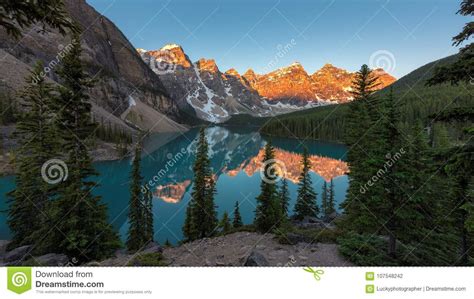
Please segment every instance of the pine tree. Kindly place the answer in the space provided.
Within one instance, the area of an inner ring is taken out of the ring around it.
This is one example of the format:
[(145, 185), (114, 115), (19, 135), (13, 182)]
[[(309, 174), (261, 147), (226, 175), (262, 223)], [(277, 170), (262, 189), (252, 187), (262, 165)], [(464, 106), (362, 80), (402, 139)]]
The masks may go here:
[[(436, 68), (433, 77), (426, 83), (429, 85), (434, 85), (449, 82), (455, 85), (459, 84), (460, 82), (467, 83), (472, 82), (472, 75), (474, 72), (474, 43), (471, 42), (459, 50), (459, 57), (453, 64)], [(452, 38), (453, 46), (459, 46), (465, 42), (469, 41), (474, 34), (474, 22), (471, 21), (465, 25), (462, 31), (457, 35)], [(470, 16), (472, 21), (472, 17), (474, 15), (474, 2), (470, 0), (463, 0), (460, 8), (457, 13), (463, 16)]]
[(286, 179), (284, 178), (283, 177), (281, 187), (279, 193), (280, 200), (281, 202), (282, 216), (285, 220), (286, 219), (288, 218), (289, 208), (290, 197), (288, 187), (288, 183)]
[(0, 11), (0, 26), (4, 28), (8, 34), (16, 38), (20, 38), (22, 35), (22, 29), (27, 28), (38, 22), (44, 31), (48, 27), (58, 30), (61, 34), (65, 35), (68, 30), (75, 32), (79, 31), (78, 25), (73, 22), (65, 9), (63, 1), (51, 0), (42, 0), (40, 4), (34, 2), (22, 0), (4, 0), (2, 3), (2, 8)]
[[(385, 199), (381, 205), (382, 209), (380, 217), (381, 220), (384, 214), (388, 218), (386, 228), (389, 237), (388, 248), (388, 253), (391, 257), (396, 258), (397, 229), (400, 221), (396, 214), (401, 207), (402, 209), (402, 200), (401, 196), (402, 192), (398, 186), (403, 183), (401, 181), (406, 173), (403, 173), (399, 167), (398, 163), (395, 162), (391, 167), (387, 168), (387, 172), (382, 182), (385, 192), (382, 196), (385, 195)], [(380, 139), (384, 139), (384, 150), (388, 153), (386, 157), (388, 161), (394, 158), (402, 148), (402, 144), (401, 133), (399, 129), (400, 121), (400, 115), (393, 94), (392, 89), (386, 99), (386, 116), (383, 121), (382, 124), (383, 129), (385, 130)]]
[(335, 207), (335, 191), (333, 179), (331, 179), (329, 187), (328, 198), (327, 214), (328, 216), (336, 212)]
[(191, 241), (195, 239), (197, 234), (196, 231), (196, 227), (195, 229), (192, 211), (194, 210), (193, 206), (194, 202), (191, 199), (186, 208), (185, 221), (183, 227), (183, 234), (186, 242), (187, 241)]
[(227, 212), (225, 211), (221, 220), (220, 224), (221, 232), (226, 233), (227, 233), (231, 230), (232, 226), (230, 222), (229, 216)]
[[(468, 233), (466, 222), (473, 218), (474, 209), (470, 208), (473, 204), (472, 197), (467, 196), (472, 192), (469, 187), (473, 176), (473, 155), (472, 132), (474, 132), (474, 128), (471, 121), (464, 130), (470, 134), (468, 141), (463, 145), (454, 147), (446, 153), (447, 159), (446, 171), (453, 183), (453, 191), (452, 206), (456, 209), (455, 213), (457, 217), (456, 229), (461, 232), (460, 237), (460, 245), (461, 249), (460, 264), (464, 265), (468, 264), (470, 254), (469, 250), (472, 246), (474, 237)], [(450, 65), (439, 67), (435, 70), (433, 77), (428, 80), (427, 85), (431, 86), (448, 82), (452, 85), (457, 85), (461, 83), (468, 84), (472, 81), (472, 75), (474, 72), (474, 43), (471, 42), (460, 49), (458, 59)], [(453, 45), (458, 46), (470, 40), (474, 33), (474, 22), (467, 23), (459, 34), (453, 37)], [(470, 0), (462, 0), (460, 9), (457, 13), (464, 16), (474, 16), (474, 2)], [(459, 115), (467, 115), (472, 117), (472, 107), (465, 106), (452, 113), (445, 117), (444, 121), (456, 121)]]
[(472, 254), (472, 248), (474, 245), (474, 237), (472, 233), (472, 227), (473, 211), (474, 201), (473, 197), (472, 184), (474, 172), (474, 150), (471, 144), (452, 148), (448, 153), (450, 154), (445, 169), (452, 182), (451, 188), (453, 195), (451, 201), (452, 213), (455, 219), (454, 224), (459, 235), (460, 256), (458, 260), (460, 265), (469, 265), (469, 258)]
[(243, 226), (243, 224), (242, 219), (240, 214), (239, 205), (238, 201), (236, 201), (234, 209), (234, 213), (233, 224), (232, 223), (233, 228), (238, 228)]
[[(442, 265), (454, 263), (456, 249), (452, 240), (452, 226), (449, 215), (453, 208), (448, 207), (449, 199), (447, 180), (443, 179), (436, 174), (439, 168), (434, 166), (433, 159), (428, 146), (428, 140), (422, 125), (418, 124), (412, 128), (409, 136), (403, 147), (406, 152), (397, 163), (389, 178), (394, 179), (394, 183), (388, 198), (393, 200), (390, 207), (396, 212), (392, 212), (394, 225), (389, 221), (387, 225), (389, 236), (389, 254), (399, 258), (401, 264), (412, 265)], [(410, 253), (400, 256), (401, 251), (408, 248)], [(393, 245), (401, 243), (403, 248), (397, 248)]]
[(9, 195), (8, 224), (12, 233), (12, 241), (10, 245), (12, 248), (26, 244), (35, 244), (36, 240), (31, 236), (38, 230), (45, 221), (46, 210), (50, 199), (54, 193), (53, 186), (43, 179), (41, 170), (43, 165), (57, 153), (57, 144), (54, 137), (55, 133), (51, 120), (53, 116), (51, 110), (54, 99), (52, 85), (46, 82), (40, 74), (43, 70), (43, 64), (38, 62), (27, 81), (27, 85), (21, 96), (25, 112), (17, 123), (15, 134), (19, 145), (16, 156), (17, 175), (15, 179), (16, 187)]
[(377, 209), (377, 202), (380, 198), (381, 186), (373, 186), (367, 189), (365, 185), (373, 176), (377, 171), (382, 161), (384, 147), (379, 147), (377, 134), (381, 132), (374, 129), (374, 122), (381, 112), (380, 102), (375, 100), (374, 91), (377, 85), (377, 79), (373, 72), (367, 65), (363, 65), (357, 73), (352, 87), (354, 100), (350, 104), (346, 123), (345, 142), (348, 146), (347, 161), (350, 168), (349, 179), (349, 187), (347, 192), (346, 199), (342, 205), (345, 215), (342, 227), (347, 230), (352, 230), (358, 232), (366, 232), (368, 228), (378, 228), (378, 220), (370, 213), (367, 210)]
[(140, 173), (141, 147), (140, 143), (138, 143), (135, 150), (135, 156), (133, 161), (131, 174), (129, 214), (128, 215), (129, 224), (128, 237), (126, 243), (128, 251), (136, 251), (143, 247), (146, 243), (145, 235), (144, 214), (144, 208), (141, 199), (142, 194), (141, 189), (142, 180), (143, 178)]
[(466, 231), (471, 234), (474, 233), (474, 178), (471, 177), (468, 188), (467, 197), (466, 203), (462, 206), (462, 208), (466, 213), (465, 221), (464, 222)]
[(203, 236), (207, 235), (208, 236), (212, 236), (215, 232), (218, 225), (217, 208), (214, 202), (214, 198), (216, 193), (216, 183), (211, 172), (210, 174), (208, 178), (207, 177), (206, 189), (205, 206), (204, 211), (200, 211), (199, 213), (205, 213), (205, 223), (203, 223), (202, 229), (206, 232), (201, 235)]
[(275, 182), (275, 172), (274, 149), (269, 141), (265, 146), (265, 154), (262, 162), (264, 166), (262, 170), (264, 177), (261, 182), (260, 188), (261, 190), (260, 194), (256, 199), (257, 205), (254, 222), (258, 231), (264, 233), (270, 232), (272, 230), (279, 227), (283, 218), (282, 215), (281, 203), (278, 198), (276, 185)]
[(321, 207), (324, 218), (328, 216), (328, 204), (329, 206), (328, 199), (328, 189), (326, 181), (323, 182), (321, 197), (322, 201), (321, 202)]
[(185, 222), (183, 228), (183, 233), (187, 241), (213, 236), (218, 225), (216, 206), (214, 202), (214, 198), (216, 191), (214, 178), (213, 180), (208, 153), (208, 145), (205, 134), (204, 128), (202, 128), (199, 135), (195, 161), (193, 166), (194, 176), (194, 182), (191, 196), (192, 198), (188, 205)]
[(433, 146), (439, 150), (445, 150), (449, 149), (450, 145), (449, 134), (447, 129), (445, 125), (439, 124), (438, 124), (433, 126), (432, 131), (433, 129)]
[(144, 242), (146, 243), (153, 242), (154, 234), (153, 213), (153, 196), (151, 191), (147, 190), (144, 195), (143, 193), (142, 195), (143, 201), (143, 212), (144, 234)]
[[(76, 257), (79, 261), (98, 260), (110, 256), (120, 244), (118, 237), (111, 227), (107, 222), (107, 207), (101, 203), (101, 198), (93, 194), (93, 190), (98, 186), (92, 179), (97, 174), (92, 165), (92, 161), (89, 155), (87, 144), (93, 136), (95, 125), (91, 121), (91, 106), (86, 90), (91, 84), (84, 71), (81, 59), (81, 47), (79, 42), (74, 42), (69, 52), (63, 57), (62, 66), (58, 71), (62, 86), (58, 87), (59, 91), (55, 110), (57, 115), (56, 125), (62, 142), (61, 147), (64, 152), (69, 173), (66, 181), (61, 183), (58, 189), (58, 196), (54, 203), (52, 211), (52, 226), (47, 227), (55, 227), (48, 237), (49, 252), (63, 253), (69, 256)], [(79, 41), (79, 35), (74, 35), (74, 40)]]
[(312, 182), (309, 171), (311, 167), (309, 159), (309, 155), (307, 150), (305, 147), (302, 157), (302, 171), (299, 178), (298, 190), (298, 194), (295, 206), (295, 218), (301, 220), (305, 217), (317, 217), (319, 213), (319, 208), (316, 201), (317, 195), (312, 186)]

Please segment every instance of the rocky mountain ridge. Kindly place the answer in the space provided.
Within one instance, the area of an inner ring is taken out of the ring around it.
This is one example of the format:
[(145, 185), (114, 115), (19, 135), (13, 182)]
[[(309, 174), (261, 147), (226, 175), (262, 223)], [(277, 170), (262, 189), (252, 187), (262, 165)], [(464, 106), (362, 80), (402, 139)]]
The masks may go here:
[[(88, 90), (93, 106), (94, 119), (103, 120), (114, 126), (129, 131), (133, 131), (137, 129), (150, 130), (156, 132), (172, 132), (186, 130), (180, 123), (183, 118), (175, 102), (170, 99), (164, 87), (156, 74), (145, 65), (133, 46), (118, 28), (108, 19), (99, 13), (84, 0), (64, 0), (65, 6), (72, 19), (78, 23), (83, 31), (80, 36), (80, 42), (83, 50), (82, 57), (86, 71), (95, 81), (94, 87)], [(64, 54), (74, 40), (69, 36), (63, 36), (57, 30), (49, 29), (45, 32), (40, 31), (40, 27), (34, 26), (23, 31), (23, 38), (16, 40), (7, 34), (5, 30), (0, 27), (0, 50), (3, 60), (0, 70), (0, 78), (5, 92), (13, 93), (21, 89), (24, 83), (24, 78), (29, 75), (31, 68), (38, 60), (42, 60), (49, 70), (44, 73), (53, 81), (59, 84), (56, 69), (60, 63), (60, 54)], [(17, 65), (15, 77), (11, 75), (10, 65)], [(140, 123), (135, 121), (141, 119)]]
[[(355, 74), (329, 64), (324, 65), (321, 69), (310, 75), (300, 63), (296, 62), (287, 67), (281, 68), (266, 74), (257, 74), (250, 68), (242, 75), (236, 70), (232, 68), (222, 73), (214, 60), (202, 58), (193, 63), (182, 47), (176, 44), (168, 44), (158, 50), (149, 51), (142, 49), (137, 49), (143, 60), (159, 77), (165, 88), (181, 109), (196, 114), (199, 118), (216, 123), (222, 122), (237, 114), (249, 114), (253, 116), (268, 116), (281, 114), (322, 105), (334, 104), (347, 102), (352, 100), (351, 87)], [(380, 82), (378, 90), (393, 83), (396, 79), (381, 69), (377, 69), (376, 73)]]

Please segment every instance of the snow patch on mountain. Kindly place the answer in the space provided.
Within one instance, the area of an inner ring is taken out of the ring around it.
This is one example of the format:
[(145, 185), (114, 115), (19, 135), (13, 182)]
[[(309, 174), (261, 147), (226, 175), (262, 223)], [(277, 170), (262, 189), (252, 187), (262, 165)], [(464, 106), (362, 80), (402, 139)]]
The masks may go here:
[[(229, 112), (215, 103), (213, 99), (218, 97), (212, 89), (208, 88), (201, 78), (200, 73), (196, 64), (193, 64), (192, 67), (196, 76), (198, 83), (197, 89), (186, 97), (186, 101), (198, 112), (198, 116), (208, 121), (215, 123), (219, 123), (224, 121), (229, 118)], [(204, 95), (206, 96), (201, 96), (202, 91)], [(201, 100), (204, 99), (204, 102)]]
[(136, 102), (134, 98), (130, 95), (129, 95), (128, 99), (129, 107), (136, 106)]
[(171, 50), (176, 48), (180, 48), (180, 46), (176, 44), (168, 44), (166, 45), (159, 50)]

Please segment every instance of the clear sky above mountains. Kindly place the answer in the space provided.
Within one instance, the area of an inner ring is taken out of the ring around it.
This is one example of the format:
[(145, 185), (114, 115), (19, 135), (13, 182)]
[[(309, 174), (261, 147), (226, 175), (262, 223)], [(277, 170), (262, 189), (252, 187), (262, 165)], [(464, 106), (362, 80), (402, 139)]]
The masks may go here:
[(398, 78), (426, 63), (456, 53), (457, 49), (451, 46), (451, 37), (458, 33), (468, 19), (455, 14), (459, 7), (459, 0), (294, 0), (203, 0), (86, 0), (95, 8), (114, 22), (137, 48), (158, 49), (169, 43), (180, 44), (193, 62), (202, 57), (215, 59), (222, 72), (234, 66), (241, 73), (251, 67), (259, 74), (299, 61), (310, 74), (328, 62), (351, 71), (358, 69), (362, 63), (382, 66)]

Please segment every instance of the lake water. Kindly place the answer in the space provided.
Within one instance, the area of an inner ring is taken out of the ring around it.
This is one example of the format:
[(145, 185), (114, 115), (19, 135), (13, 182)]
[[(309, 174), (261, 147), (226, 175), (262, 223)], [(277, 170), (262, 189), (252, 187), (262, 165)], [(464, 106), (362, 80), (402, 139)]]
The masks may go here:
[[(192, 168), (197, 141), (198, 129), (182, 134), (159, 134), (151, 136), (145, 141), (142, 162), (142, 176), (154, 192), (153, 209), (154, 213), (155, 239), (160, 242), (167, 240), (175, 244), (181, 240), (186, 206), (189, 203), (193, 180)], [(220, 219), (225, 210), (232, 216), (235, 202), (239, 202), (241, 215), (246, 225), (253, 221), (256, 202), (255, 198), (258, 196), (261, 179), (260, 171), (266, 138), (255, 131), (220, 127), (211, 127), (206, 130), (212, 167), (217, 179), (217, 193), (215, 199)], [(94, 190), (108, 206), (109, 220), (120, 233), (122, 240), (126, 238), (128, 225), (127, 221), (131, 162), (130, 159), (94, 163), (100, 175), (97, 179), (100, 185)], [(344, 145), (318, 141), (305, 141), (304, 145), (308, 148), (312, 165), (311, 175), (314, 187), (318, 194), (318, 202), (321, 203), (321, 189), (324, 181), (329, 182), (332, 178), (335, 185), (335, 197), (337, 206), (344, 200), (348, 184), (347, 174), (348, 169), (345, 160), (346, 149)], [(303, 145), (300, 140), (277, 138), (272, 138), (275, 149), (276, 158), (284, 171), (289, 184), (291, 198), (290, 209), (292, 211), (296, 198), (298, 176), (301, 170), (300, 162)], [(14, 176), (0, 177), (0, 211), (7, 208), (5, 193), (14, 188)], [(5, 213), (0, 213), (0, 239), (9, 239), (9, 234)]]

